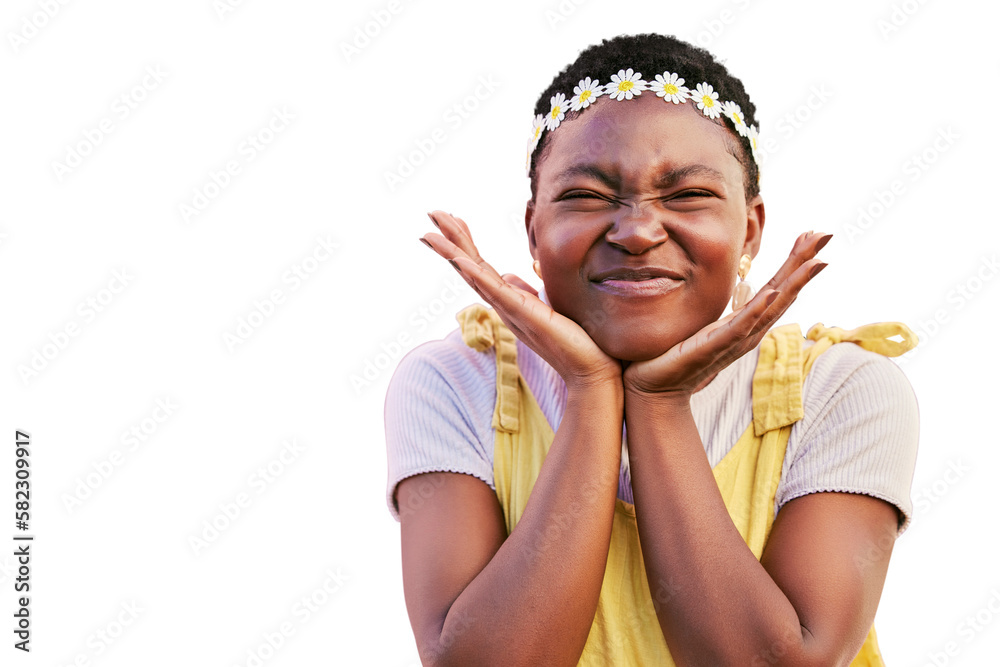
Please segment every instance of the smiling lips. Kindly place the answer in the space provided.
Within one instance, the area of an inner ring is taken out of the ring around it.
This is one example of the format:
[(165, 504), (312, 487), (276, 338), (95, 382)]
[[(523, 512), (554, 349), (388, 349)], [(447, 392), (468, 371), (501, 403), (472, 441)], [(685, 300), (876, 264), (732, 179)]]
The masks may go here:
[(683, 278), (680, 274), (660, 267), (641, 267), (635, 268), (619, 267), (595, 273), (590, 279), (595, 286), (602, 291), (620, 296), (637, 297), (658, 296), (672, 291), (682, 284)]

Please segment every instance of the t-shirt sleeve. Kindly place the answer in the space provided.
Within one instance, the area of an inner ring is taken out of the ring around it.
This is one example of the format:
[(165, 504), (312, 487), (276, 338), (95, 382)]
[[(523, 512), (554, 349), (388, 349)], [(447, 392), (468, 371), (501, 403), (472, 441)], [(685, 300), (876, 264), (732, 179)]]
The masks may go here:
[(495, 399), (495, 368), (493, 355), (474, 351), (463, 343), (460, 336), (453, 335), (443, 340), (428, 342), (414, 349), (403, 358), (390, 381), (385, 402), (385, 426), (388, 471), (387, 504), (394, 519), (400, 520), (395, 494), (396, 486), (405, 478), (422, 473), (444, 471), (468, 474), (481, 479), (493, 488), (492, 446), (492, 412)]
[(806, 379), (803, 398), (805, 417), (793, 426), (776, 499), (776, 510), (792, 499), (815, 492), (842, 492), (863, 494), (881, 499), (897, 507), (900, 513), (898, 534), (908, 527), (912, 514), (911, 489), (916, 459), (919, 425), (918, 405), (912, 387), (900, 368), (888, 358), (850, 343), (839, 343), (820, 355)]

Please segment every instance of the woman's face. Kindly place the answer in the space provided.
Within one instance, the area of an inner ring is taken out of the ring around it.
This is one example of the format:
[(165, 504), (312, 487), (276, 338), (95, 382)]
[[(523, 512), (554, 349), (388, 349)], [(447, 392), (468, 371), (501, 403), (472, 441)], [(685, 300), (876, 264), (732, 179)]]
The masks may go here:
[(691, 103), (675, 105), (651, 94), (627, 101), (601, 100), (574, 119), (565, 121), (548, 137), (548, 153), (538, 166), (536, 196), (525, 214), (532, 257), (540, 261), (547, 297), (555, 310), (579, 323), (603, 350), (617, 359), (637, 361), (656, 357), (721, 316), (731, 296), (741, 254), (756, 255), (764, 219), (763, 204), (758, 196), (748, 205), (745, 199), (742, 166), (732, 153), (737, 141), (726, 129), (709, 120)]

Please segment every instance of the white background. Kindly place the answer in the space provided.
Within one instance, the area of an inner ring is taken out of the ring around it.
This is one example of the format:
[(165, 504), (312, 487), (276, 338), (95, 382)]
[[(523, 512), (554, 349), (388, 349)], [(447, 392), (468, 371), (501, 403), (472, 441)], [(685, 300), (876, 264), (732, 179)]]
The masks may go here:
[[(402, 353), (455, 328), (454, 312), (476, 299), (451, 268), (416, 241), (431, 228), (424, 212), (441, 207), (467, 219), (482, 251), (499, 269), (533, 279), (523, 228), (525, 144), (536, 96), (582, 48), (616, 34), (659, 30), (708, 46), (743, 80), (759, 110), (761, 133), (774, 139), (761, 182), (768, 212), (764, 243), (750, 276), (758, 286), (777, 269), (799, 233), (813, 228), (837, 234), (821, 255), (830, 263), (783, 320), (849, 327), (886, 319), (904, 321), (922, 335), (921, 347), (903, 362), (921, 404), (921, 443), (913, 490), (918, 509), (913, 525), (897, 543), (875, 625), (889, 665), (991, 665), (1000, 649), (1000, 594), (995, 513), (997, 328), (997, 177), (996, 4), (965, 2), (627, 2), (475, 3), (439, 0), (363, 3), (193, 1), (152, 3), (101, 0), (61, 3), (6, 1), (1, 16), (0, 308), (3, 312), (0, 506), (0, 608), (3, 664), (252, 665), (255, 652), (269, 665), (418, 664), (403, 599), (398, 528), (386, 508), (382, 411), (386, 384)], [(13, 650), (14, 429), (32, 434), (32, 653)], [(391, 189), (384, 176), (412, 157), (421, 164)], [(284, 624), (294, 632), (273, 652), (264, 641)], [(233, 159), (240, 171), (220, 188), (211, 179)], [(276, 289), (283, 298), (266, 317), (251, 314)], [(439, 127), (445, 138), (428, 156), (415, 153)], [(247, 318), (257, 324), (238, 345), (226, 341)], [(248, 501), (233, 520), (223, 514), (241, 495)], [(276, 109), (295, 118), (269, 133)], [(301, 452), (274, 464), (292, 438)], [(859, 207), (875, 213), (866, 228), (857, 225)], [(313, 270), (302, 283), (289, 278), (295, 267)], [(132, 428), (146, 431), (141, 442), (121, 439)], [(319, 248), (318, 238), (338, 246), (331, 256)], [(168, 415), (156, 409), (158, 400), (178, 406)], [(300, 599), (322, 600), (306, 615)], [(264, 485), (256, 470), (279, 471)], [(182, 214), (207, 194), (197, 215)]]

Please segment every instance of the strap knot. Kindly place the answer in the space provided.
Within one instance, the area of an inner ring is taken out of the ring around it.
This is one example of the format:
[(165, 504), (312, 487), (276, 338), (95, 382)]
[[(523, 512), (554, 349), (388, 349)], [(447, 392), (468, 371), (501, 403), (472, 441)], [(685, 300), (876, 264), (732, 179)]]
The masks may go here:
[(496, 350), (496, 383), (497, 395), (492, 426), (500, 431), (513, 433), (519, 431), (520, 394), (518, 385), (520, 378), (517, 357), (516, 337), (503, 323), (495, 310), (487, 308), (481, 304), (473, 304), (460, 311), (456, 317), (461, 329), (463, 340), (468, 346), (479, 352), (483, 352), (494, 346)]
[[(826, 327), (820, 323), (815, 324), (807, 333), (807, 338), (824, 345), (823, 350), (839, 342), (852, 342), (867, 350), (889, 357), (897, 357), (916, 347), (919, 338), (908, 326), (899, 322), (881, 322), (861, 326), (851, 330), (846, 330), (839, 327)], [(897, 337), (901, 340), (892, 340)]]

